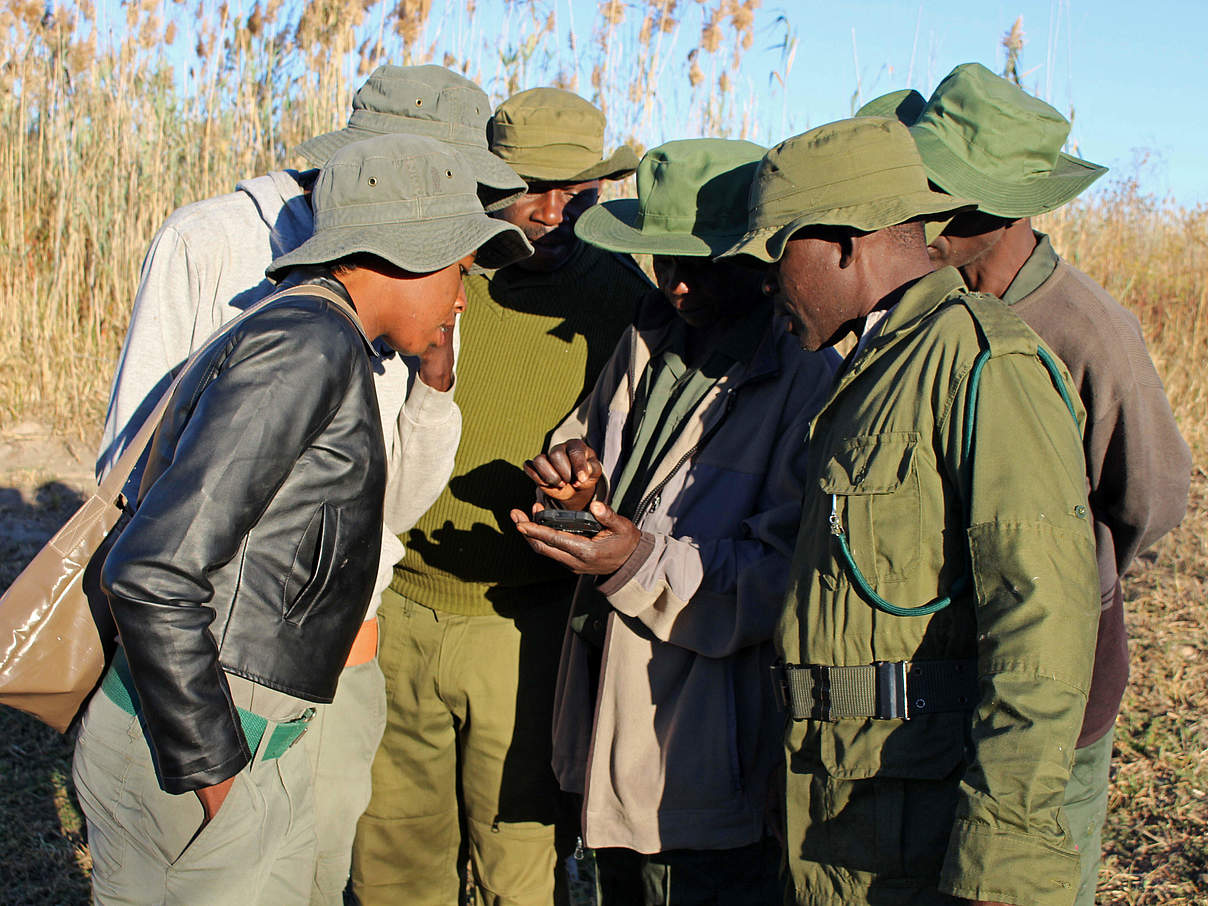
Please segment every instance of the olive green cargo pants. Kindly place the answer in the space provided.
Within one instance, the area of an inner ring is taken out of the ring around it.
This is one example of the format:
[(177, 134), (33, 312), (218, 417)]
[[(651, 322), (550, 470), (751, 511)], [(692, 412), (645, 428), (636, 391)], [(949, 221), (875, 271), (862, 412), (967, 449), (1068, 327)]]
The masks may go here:
[(463, 815), (469, 855), (480, 906), (539, 906), (553, 902), (557, 789), (550, 765), (552, 698), (566, 614), (566, 604), (535, 602), (514, 616), (467, 616), (438, 612), (387, 590), (379, 610), (379, 663), (386, 680), (387, 726), (373, 765), (371, 802), (358, 825), (352, 863), (353, 889), (362, 905), (457, 906), (459, 889), (458, 860)]
[(1109, 730), (1101, 739), (1076, 750), (1069, 783), (1066, 790), (1064, 808), (1074, 842), (1078, 845), (1081, 871), (1080, 884), (1075, 906), (1090, 906), (1094, 903), (1102, 846), (1102, 832), (1107, 812), (1110, 765), (1114, 732)]

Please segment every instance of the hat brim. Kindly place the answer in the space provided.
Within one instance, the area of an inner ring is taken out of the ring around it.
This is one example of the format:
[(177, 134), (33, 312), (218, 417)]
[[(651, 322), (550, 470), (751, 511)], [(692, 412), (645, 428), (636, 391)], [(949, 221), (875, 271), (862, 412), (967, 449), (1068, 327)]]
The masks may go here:
[(636, 171), (639, 159), (633, 149), (626, 145), (621, 145), (609, 157), (583, 170), (575, 172), (563, 167), (528, 165), (521, 163), (511, 165), (526, 181), (539, 182), (578, 183), (600, 179), (607, 180), (617, 180), (622, 179)]
[(769, 264), (779, 260), (789, 239), (800, 229), (811, 226), (835, 226), (848, 227), (864, 232), (872, 232), (912, 220), (923, 219), (942, 219), (974, 208), (975, 204), (967, 199), (924, 190), (918, 192), (855, 205), (803, 213), (788, 223), (749, 231), (743, 238), (717, 257), (749, 256)]
[[(400, 134), (417, 134), (435, 138), (458, 152), (471, 165), (476, 181), (490, 191), (478, 190), (484, 205), (499, 203), (500, 198), (506, 198), (509, 204), (528, 190), (525, 181), (505, 162), (485, 148), (440, 138), (420, 129), (401, 131)], [(297, 146), (293, 151), (315, 166), (322, 167), (337, 151), (354, 142), (376, 137), (384, 133), (356, 126), (347, 126), (342, 129), (319, 135)]]
[(511, 224), (479, 213), (468, 213), (445, 219), (396, 223), (369, 228), (361, 225), (338, 226), (317, 232), (295, 250), (275, 259), (265, 272), (272, 278), (294, 267), (330, 263), (355, 254), (373, 254), (410, 273), (428, 273), (440, 270), (458, 261), (471, 252), (477, 251), (476, 264), (484, 268), (497, 269), (532, 255), (532, 247), (519, 229)]
[(613, 252), (673, 256), (712, 257), (731, 247), (743, 234), (741, 230), (725, 234), (704, 235), (693, 233), (648, 232), (635, 227), (639, 212), (639, 199), (613, 199), (592, 207), (577, 220), (574, 230), (577, 236), (588, 243)]
[(1049, 174), (1026, 180), (1005, 181), (993, 178), (975, 169), (955, 154), (930, 130), (912, 126), (911, 132), (920, 151), (928, 177), (933, 183), (951, 194), (976, 200), (977, 209), (988, 214), (1011, 219), (1035, 216), (1062, 206), (1076, 197), (1106, 172), (1107, 168), (1060, 152), (1055, 166)]

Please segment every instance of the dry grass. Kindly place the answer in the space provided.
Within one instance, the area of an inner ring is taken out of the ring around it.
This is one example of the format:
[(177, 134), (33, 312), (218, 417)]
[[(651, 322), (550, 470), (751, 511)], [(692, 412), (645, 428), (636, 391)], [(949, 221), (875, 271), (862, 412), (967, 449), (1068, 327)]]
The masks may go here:
[[(124, 330), (143, 252), (158, 223), (179, 204), (229, 190), (237, 179), (283, 164), (287, 147), (344, 122), (351, 91), (376, 62), (443, 62), (481, 82), (495, 101), (523, 86), (558, 83), (591, 97), (610, 114), (610, 142), (651, 143), (654, 122), (677, 134), (750, 134), (749, 105), (729, 78), (757, 28), (758, 0), (601, 2), (593, 21), (566, 22), (562, 4), (507, 0), (500, 30), (487, 34), (473, 2), (433, 10), (430, 0), (313, 0), (290, 13), (279, 0), (256, 3), (242, 19), (207, 0), (132, 0), (121, 8), (131, 40), (114, 44), (88, 2), (49, 14), (35, 0), (0, 0), (0, 333), (0, 428), (25, 420), (45, 420), (93, 441), (98, 431), (112, 367)], [(1128, 180), (1042, 220), (1056, 247), (1138, 315), (1197, 465), (1188, 519), (1134, 568), (1126, 584), (1134, 672), (1120, 719), (1100, 903), (1208, 903), (1208, 623), (1199, 612), (1208, 595), (1208, 310), (1208, 209), (1185, 210), (1149, 197)], [(0, 713), (0, 904), (84, 903), (88, 865), (79, 816), (69, 793), (69, 744), (21, 714)], [(0, 588), (8, 582), (70, 508), (71, 495), (50, 486), (33, 503), (0, 495), (0, 518), (36, 526), (31, 534), (0, 549)], [(796, 32), (780, 19), (784, 32), (781, 83), (792, 66)], [(197, 35), (195, 48), (182, 48), (183, 22)]]

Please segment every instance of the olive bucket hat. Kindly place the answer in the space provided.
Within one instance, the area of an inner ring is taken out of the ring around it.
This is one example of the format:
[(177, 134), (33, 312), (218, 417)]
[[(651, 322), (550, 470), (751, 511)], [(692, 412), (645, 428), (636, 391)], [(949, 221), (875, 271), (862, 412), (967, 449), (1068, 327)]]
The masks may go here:
[(1029, 217), (1049, 211), (1070, 201), (1106, 172), (1105, 168), (1062, 152), (1071, 124), (1055, 109), (977, 63), (960, 64), (942, 81), (911, 128), (930, 180), (945, 191), (975, 200), (982, 212), (1005, 218)]
[(634, 172), (638, 162), (636, 153), (627, 145), (622, 145), (605, 159), (603, 155), (606, 120), (602, 112), (577, 94), (559, 88), (543, 87), (519, 92), (501, 104), (488, 124), (487, 133), (490, 150), (529, 181), (577, 183), (600, 179), (619, 180)]
[(499, 268), (529, 256), (533, 250), (518, 227), (484, 214), (469, 163), (457, 152), (432, 138), (394, 133), (343, 146), (321, 169), (310, 198), (315, 212), (315, 232), (296, 250), (276, 258), (265, 272), (273, 278), (296, 266), (330, 263), (354, 254), (369, 253), (413, 274), (442, 270), (477, 249), (477, 264), (485, 268)]
[(818, 225), (843, 226), (869, 232), (917, 219), (942, 219), (957, 211), (971, 209), (974, 203), (959, 197), (932, 191), (909, 130), (897, 120), (875, 117), (859, 117), (828, 124), (782, 142), (767, 153), (759, 165), (750, 189), (748, 233), (722, 256), (748, 255), (769, 263), (780, 259), (787, 242), (798, 229)]
[(926, 98), (915, 89), (903, 89), (882, 95), (869, 101), (856, 111), (855, 116), (894, 117), (908, 126), (916, 120), (926, 104)]
[(711, 138), (671, 141), (648, 151), (637, 166), (637, 198), (615, 199), (592, 207), (579, 218), (574, 229), (580, 238), (596, 246), (615, 252), (679, 256), (715, 256), (728, 248), (745, 233), (747, 200), (751, 181), (765, 149), (751, 142)]
[(350, 143), (378, 135), (399, 133), (426, 136), (453, 146), (471, 165), (484, 206), (517, 199), (525, 190), (525, 184), (516, 173), (488, 149), (485, 129), (492, 110), (489, 97), (473, 82), (439, 65), (405, 66), (382, 65), (377, 67), (353, 97), (351, 117), (344, 128), (317, 136), (299, 145), (294, 151), (316, 166), (321, 166), (341, 148)]

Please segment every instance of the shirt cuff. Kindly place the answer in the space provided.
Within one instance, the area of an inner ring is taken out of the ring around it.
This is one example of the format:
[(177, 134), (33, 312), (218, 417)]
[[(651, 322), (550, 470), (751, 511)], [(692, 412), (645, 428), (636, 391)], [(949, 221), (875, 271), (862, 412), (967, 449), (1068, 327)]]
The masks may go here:
[(994, 830), (984, 825), (958, 819), (952, 831), (939, 886), (940, 892), (972, 900), (983, 900), (1034, 906), (1071, 906), (1076, 898), (1080, 873), (1079, 858), (1077, 852), (1060, 850), (1039, 839), (1018, 833)]
[(634, 578), (654, 550), (654, 537), (650, 533), (642, 532), (637, 545), (620, 567), (598, 585), (598, 591), (603, 595), (608, 596), (618, 591)]
[(428, 427), (444, 423), (450, 418), (455, 410), (453, 395), (456, 379), (447, 391), (441, 391), (433, 388), (423, 382), (417, 375), (413, 383), (402, 410), (402, 416), (409, 422), (420, 427)]

